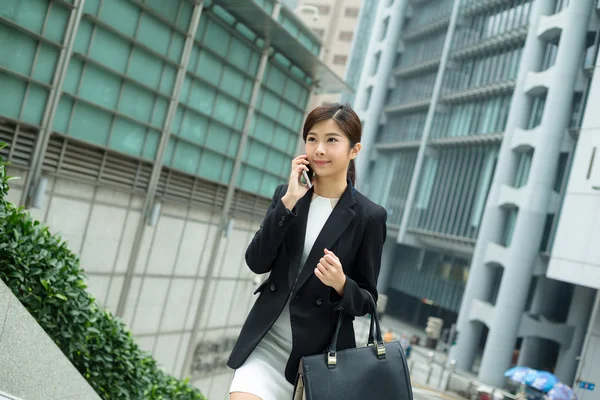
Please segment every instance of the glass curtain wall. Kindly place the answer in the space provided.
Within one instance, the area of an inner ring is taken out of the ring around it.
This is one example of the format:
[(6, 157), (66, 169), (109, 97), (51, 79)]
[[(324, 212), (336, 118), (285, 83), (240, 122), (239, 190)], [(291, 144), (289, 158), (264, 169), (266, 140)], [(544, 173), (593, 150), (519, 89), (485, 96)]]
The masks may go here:
[(452, 46), (449, 65), (443, 82), (440, 105), (436, 111), (432, 128), (430, 145), (434, 150), (427, 158), (419, 183), (419, 189), (409, 223), (409, 231), (454, 237), (474, 243), (493, 174), (498, 150), (504, 131), (526, 34), (530, 7), (529, 1), (516, 0), (499, 4), (473, 1), (463, 4), (460, 13), (465, 23), (458, 27)]

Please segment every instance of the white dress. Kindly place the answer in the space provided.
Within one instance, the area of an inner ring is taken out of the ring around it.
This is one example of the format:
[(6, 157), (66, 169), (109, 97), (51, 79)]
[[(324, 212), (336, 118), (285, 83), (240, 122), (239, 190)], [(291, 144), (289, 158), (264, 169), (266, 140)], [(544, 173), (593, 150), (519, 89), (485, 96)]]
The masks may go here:
[[(289, 299), (278, 318), (242, 366), (236, 370), (230, 387), (230, 393), (237, 392), (249, 393), (259, 397), (263, 400), (286, 400), (292, 398), (293, 386), (285, 378), (285, 368), (292, 349), (292, 335), (289, 310)], [(313, 246), (316, 239), (333, 209), (338, 199), (329, 199), (314, 195), (309, 209), (303, 253), (300, 264), (302, 268)]]

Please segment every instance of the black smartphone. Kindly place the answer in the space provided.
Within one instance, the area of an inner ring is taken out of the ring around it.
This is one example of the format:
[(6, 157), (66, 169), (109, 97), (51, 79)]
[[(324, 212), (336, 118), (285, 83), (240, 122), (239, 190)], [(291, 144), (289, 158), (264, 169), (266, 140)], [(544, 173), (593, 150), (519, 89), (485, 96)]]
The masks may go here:
[(312, 182), (313, 172), (309, 165), (307, 165), (308, 169), (308, 171), (304, 171), (302, 172), (303, 182), (309, 189), (312, 187)]

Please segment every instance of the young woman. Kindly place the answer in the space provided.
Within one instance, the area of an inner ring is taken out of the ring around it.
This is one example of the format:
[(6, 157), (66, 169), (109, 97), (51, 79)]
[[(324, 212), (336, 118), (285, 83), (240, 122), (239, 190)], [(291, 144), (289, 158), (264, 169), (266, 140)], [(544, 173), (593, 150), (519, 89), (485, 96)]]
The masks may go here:
[[(361, 150), (361, 121), (349, 105), (334, 104), (315, 108), (307, 117), (303, 130), (306, 154), (293, 159), (289, 184), (277, 187), (270, 206), (260, 227), (246, 251), (246, 261), (251, 270), (258, 274), (270, 272), (269, 278), (255, 290), (260, 294), (247, 318), (227, 364), (235, 370), (230, 389), (230, 400), (286, 400), (292, 398), (293, 385), (301, 357), (325, 352), (329, 344), (340, 312), (346, 315), (338, 337), (338, 349), (356, 347), (352, 320), (370, 311), (370, 293), (377, 300), (377, 283), (383, 246), (386, 236), (386, 210), (366, 198), (354, 188), (355, 172), (354, 160)], [(303, 171), (307, 172), (313, 185), (310, 189), (301, 179)]]

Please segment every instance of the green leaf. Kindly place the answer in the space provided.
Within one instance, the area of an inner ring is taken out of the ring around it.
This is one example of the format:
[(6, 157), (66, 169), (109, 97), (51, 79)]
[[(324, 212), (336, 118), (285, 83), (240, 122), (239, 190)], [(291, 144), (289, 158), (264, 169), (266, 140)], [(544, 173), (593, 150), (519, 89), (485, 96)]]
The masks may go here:
[(62, 294), (58, 293), (59, 294), (54, 294), (53, 297), (56, 297), (64, 301), (67, 301), (68, 300), (67, 297)]

